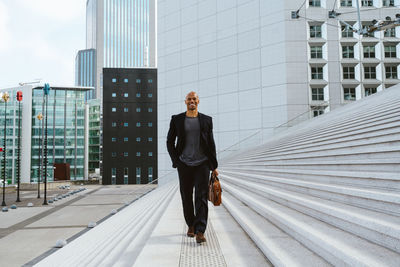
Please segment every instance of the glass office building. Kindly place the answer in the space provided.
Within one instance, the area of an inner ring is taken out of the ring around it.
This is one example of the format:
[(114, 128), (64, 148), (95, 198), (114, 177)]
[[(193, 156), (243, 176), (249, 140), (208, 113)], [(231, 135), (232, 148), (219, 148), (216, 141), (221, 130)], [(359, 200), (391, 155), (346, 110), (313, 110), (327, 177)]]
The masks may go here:
[[(88, 51), (95, 50), (95, 82), (94, 84), (97, 92), (87, 97), (101, 99), (102, 75), (103, 68), (122, 68), (145, 67), (156, 67), (155, 15), (156, 0), (88, 0), (86, 8), (86, 50), (81, 51)], [(84, 86), (93, 86), (84, 84), (78, 79), (77, 85)], [(80, 76), (77, 69), (77, 77)]]
[[(75, 60), (75, 85), (77, 86), (94, 87), (96, 79), (96, 60), (95, 49), (88, 49), (84, 50), (79, 50)], [(96, 93), (94, 90), (90, 90), (85, 93), (85, 100), (96, 98)]]
[[(16, 91), (11, 91), (13, 92), (9, 92), (10, 99), (7, 103), (6, 115), (5, 112), (5, 103), (1, 98), (0, 105), (0, 147), (4, 148), (4, 126), (6, 126), (6, 150), (5, 148), (6, 156), (6, 180), (8, 184), (13, 184), (17, 182), (17, 169), (18, 165), (17, 161), (18, 145), (18, 116), (19, 112), (18, 107), (18, 103), (16, 100)], [(3, 153), (0, 153), (0, 173), (1, 181), (3, 178), (3, 168), (4, 164)], [(21, 115), (23, 110), (22, 105), (21, 106)], [(7, 123), (5, 124), (5, 114)]]
[[(85, 150), (87, 150), (87, 141), (85, 144), (85, 103), (84, 98), (86, 92), (94, 89), (89, 87), (66, 87), (52, 86), (48, 97), (47, 114), (47, 145), (48, 157), (47, 173), (48, 181), (61, 180), (69, 177), (70, 180), (78, 180), (87, 179), (87, 171), (88, 167), (85, 161)], [(17, 182), (18, 115), (18, 103), (16, 99), (17, 91), (23, 91), (23, 99), (21, 103), (21, 183), (37, 182), (39, 175), (39, 166), (43, 166), (45, 127), (45, 99), (42, 86), (26, 85), (7, 89), (0, 89), (1, 93), (7, 91), (10, 95), (10, 100), (7, 104), (7, 129), (6, 133), (7, 143), (6, 151), (7, 155), (7, 170), (6, 179), (13, 183)], [(0, 126), (0, 146), (3, 147), (4, 131), (4, 103), (0, 103)], [(53, 171), (54, 164), (68, 165), (69, 175), (61, 176)], [(40, 122), (37, 117), (40, 112), (44, 116)], [(42, 171), (42, 181), (44, 176)], [(39, 155), (42, 160), (39, 161)]]
[(100, 100), (96, 99), (88, 100), (89, 112), (89, 128), (88, 135), (89, 145), (88, 143), (89, 149), (89, 173), (93, 173), (98, 169), (100, 168), (101, 147), (100, 146), (101, 142), (100, 128), (101, 130), (100, 109)]
[[(85, 90), (74, 89), (70, 88), (51, 88), (48, 98), (48, 108), (47, 112), (48, 116), (47, 126), (48, 138), (48, 160), (47, 173), (49, 182), (53, 180), (53, 163), (68, 163), (70, 166), (70, 180), (82, 180), (84, 177), (84, 112), (85, 108), (84, 101)], [(43, 135), (45, 120), (39, 121), (36, 116), (39, 113), (45, 114), (44, 107), (44, 96), (42, 88), (34, 88), (32, 92), (32, 150), (31, 171), (32, 169), (31, 181), (36, 182), (38, 177), (39, 169), (39, 153), (43, 153), (39, 149), (39, 145), (44, 146), (39, 143)]]

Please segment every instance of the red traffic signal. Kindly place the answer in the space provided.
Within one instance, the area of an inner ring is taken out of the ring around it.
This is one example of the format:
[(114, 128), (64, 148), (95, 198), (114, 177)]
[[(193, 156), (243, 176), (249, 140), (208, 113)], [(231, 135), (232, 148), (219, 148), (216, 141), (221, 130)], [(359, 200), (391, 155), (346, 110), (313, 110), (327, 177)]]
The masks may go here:
[(3, 152), (3, 148), (1, 146), (0, 148), (0, 152)]
[(22, 101), (22, 91), (18, 91), (17, 94), (17, 98), (16, 96), (17, 100), (18, 101)]

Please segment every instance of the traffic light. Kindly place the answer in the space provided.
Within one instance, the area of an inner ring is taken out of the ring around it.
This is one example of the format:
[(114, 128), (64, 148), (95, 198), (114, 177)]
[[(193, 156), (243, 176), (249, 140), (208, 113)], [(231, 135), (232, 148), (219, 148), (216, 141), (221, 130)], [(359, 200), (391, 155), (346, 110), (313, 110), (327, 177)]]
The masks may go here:
[(1, 146), (0, 148), (0, 152), (3, 152), (3, 148)]
[(18, 102), (22, 101), (22, 97), (23, 97), (22, 91), (18, 91), (17, 94), (16, 99), (17, 97), (17, 101), (20, 101)]

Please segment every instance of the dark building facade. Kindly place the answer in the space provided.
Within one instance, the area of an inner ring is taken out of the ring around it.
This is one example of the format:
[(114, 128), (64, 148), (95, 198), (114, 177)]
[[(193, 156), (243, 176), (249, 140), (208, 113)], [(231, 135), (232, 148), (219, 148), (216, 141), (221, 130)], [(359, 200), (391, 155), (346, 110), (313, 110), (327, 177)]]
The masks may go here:
[(151, 68), (103, 68), (103, 104), (102, 111), (103, 117), (102, 184), (145, 184), (154, 180), (157, 174), (157, 69)]

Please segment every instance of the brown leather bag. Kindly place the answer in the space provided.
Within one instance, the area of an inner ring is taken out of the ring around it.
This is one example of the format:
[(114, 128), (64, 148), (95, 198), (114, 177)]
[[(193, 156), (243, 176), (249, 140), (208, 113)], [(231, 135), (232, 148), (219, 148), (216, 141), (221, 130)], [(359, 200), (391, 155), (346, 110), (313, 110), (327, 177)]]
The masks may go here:
[(219, 206), (222, 202), (221, 196), (222, 192), (221, 185), (217, 176), (213, 175), (212, 174), (209, 183), (209, 187), (208, 200), (214, 204), (214, 206)]

